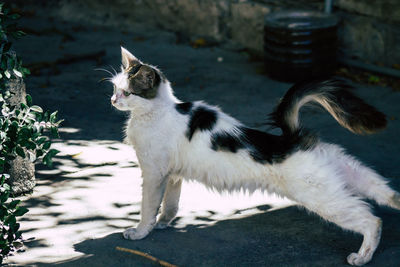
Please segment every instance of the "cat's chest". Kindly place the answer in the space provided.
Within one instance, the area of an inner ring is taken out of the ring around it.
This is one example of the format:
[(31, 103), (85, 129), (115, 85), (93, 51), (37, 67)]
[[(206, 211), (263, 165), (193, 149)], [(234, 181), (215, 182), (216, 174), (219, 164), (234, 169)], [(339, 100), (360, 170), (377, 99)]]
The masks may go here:
[(174, 127), (170, 124), (165, 121), (161, 120), (149, 122), (138, 122), (131, 119), (128, 123), (126, 130), (126, 134), (129, 141), (133, 146), (137, 153), (141, 155), (148, 155), (153, 154), (166, 153), (175, 141)]
[(126, 130), (126, 134), (130, 144), (134, 146), (135, 150), (148, 150), (155, 146), (159, 143), (159, 137), (156, 130), (156, 127), (152, 126), (144, 125), (134, 125), (136, 124), (129, 122)]

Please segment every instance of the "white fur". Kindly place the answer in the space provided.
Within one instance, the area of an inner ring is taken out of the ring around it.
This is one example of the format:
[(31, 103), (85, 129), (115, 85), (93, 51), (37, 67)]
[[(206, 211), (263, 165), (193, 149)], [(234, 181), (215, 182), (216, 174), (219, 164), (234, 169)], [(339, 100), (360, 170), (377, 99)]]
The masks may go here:
[[(281, 163), (269, 164), (256, 163), (244, 148), (236, 153), (212, 150), (210, 146), (211, 131), (196, 131), (190, 142), (185, 135), (189, 117), (176, 111), (175, 104), (179, 102), (173, 95), (169, 82), (165, 80), (160, 85), (157, 98), (149, 100), (133, 95), (125, 97), (122, 92), (128, 88), (127, 75), (122, 71), (111, 80), (116, 88), (112, 100), (115, 107), (121, 110), (129, 110), (131, 115), (126, 128), (127, 139), (135, 148), (143, 174), (143, 195), (141, 220), (137, 228), (130, 228), (124, 232), (124, 237), (130, 239), (142, 239), (155, 227), (166, 228), (177, 213), (182, 179), (196, 180), (211, 188), (221, 191), (226, 190), (230, 191), (243, 189), (252, 192), (258, 188), (292, 199), (309, 210), (318, 214), (326, 220), (335, 223), (345, 229), (364, 234), (364, 241), (358, 253), (349, 254), (348, 260), (349, 264), (360, 265), (367, 263), (371, 258), (379, 242), (381, 223), (380, 219), (372, 215), (370, 208), (361, 198), (366, 197), (374, 199), (380, 204), (400, 208), (391, 200), (397, 193), (388, 187), (385, 180), (372, 170), (364, 166), (354, 158), (345, 154), (343, 149), (336, 145), (319, 142), (312, 150), (295, 152)], [(234, 131), (235, 127), (242, 125), (238, 121), (214, 107), (208, 107), (218, 112), (218, 122), (212, 131)], [(157, 223), (156, 218), (161, 202), (163, 207)], [(196, 101), (194, 105), (205, 104)]]

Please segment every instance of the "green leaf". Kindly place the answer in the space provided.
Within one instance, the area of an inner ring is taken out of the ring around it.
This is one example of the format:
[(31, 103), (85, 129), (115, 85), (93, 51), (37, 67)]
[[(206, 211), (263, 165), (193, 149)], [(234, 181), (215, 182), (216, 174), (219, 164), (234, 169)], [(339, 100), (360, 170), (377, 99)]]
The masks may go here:
[(37, 139), (36, 143), (39, 145), (43, 144), (47, 139), (47, 137), (41, 137)]
[(8, 132), (7, 131), (8, 137), (9, 137), (11, 142), (15, 142), (17, 138), (18, 123), (15, 121), (13, 121), (9, 127)]
[(9, 79), (10, 79), (11, 75), (7, 69), (4, 73), (5, 76)]
[[(4, 221), (5, 215), (6, 217), (8, 213), (8, 209), (3, 205), (0, 205), (0, 221)], [(1, 238), (0, 241), (1, 242)], [(1, 247), (1, 243), (0, 244)]]
[(14, 214), (12, 214), (6, 218), (5, 223), (5, 224), (12, 225), (16, 223), (16, 215)]
[(55, 124), (57, 127), (65, 120), (63, 119), (60, 120), (55, 123)]
[(29, 112), (27, 115), (28, 118), (32, 120), (33, 120), (34, 123), (36, 121), (36, 117), (37, 117), (35, 113), (33, 113)]
[(22, 206), (18, 207), (14, 213), (15, 216), (22, 216), (28, 212), (29, 210), (25, 207), (20, 207)]
[(16, 145), (16, 153), (23, 158), (25, 158), (25, 154), (23, 148), (18, 145), (17, 147)]
[(54, 111), (56, 112), (51, 113), (50, 118), (51, 119), (49, 119), (51, 123), (55, 123), (58, 112), (59, 111)]
[(31, 73), (29, 69), (24, 67), (21, 67), (20, 69), (23, 74), (27, 75)]
[(11, 201), (8, 205), (8, 209), (15, 209), (17, 206), (21, 201), (22, 200), (15, 200)]
[(33, 142), (28, 140), (25, 147), (30, 150), (32, 150), (36, 149), (36, 144)]
[(39, 113), (43, 113), (43, 109), (39, 106), (35, 105), (30, 107), (31, 110)]
[(7, 61), (7, 65), (9, 69), (13, 69), (15, 67), (16, 61), (14, 57), (8, 57)]
[(51, 130), (51, 135), (55, 138), (60, 138), (59, 134), (58, 129), (57, 127), (51, 127), (50, 132)]
[(55, 149), (52, 149), (44, 156), (43, 161), (48, 167), (52, 167), (52, 163), (53, 163), (52, 159), (56, 154), (60, 152), (61, 151), (59, 151)]
[(14, 233), (15, 233), (19, 230), (20, 226), (20, 224), (15, 221), (16, 222), (10, 225), (10, 230)]
[[(6, 189), (0, 196), (0, 203), (5, 203), (8, 199), (10, 194), (9, 190)], [(4, 186), (8, 184), (4, 184), (3, 187), (6, 187)]]
[[(6, 246), (2, 248), (2, 254), (4, 255), (8, 255), (10, 252), (10, 247), (8, 245), (4, 245)], [(2, 259), (1, 257), (0, 259)]]
[(17, 239), (17, 240), (21, 238), (22, 233), (20, 231), (15, 234), (15, 239)]
[(7, 120), (5, 120), (1, 128), (4, 132), (8, 131), (9, 125), (9, 121)]
[(46, 122), (50, 121), (49, 120), (49, 111), (45, 111), (47, 112), (44, 112), (43, 116), (43, 120)]
[(32, 105), (32, 98), (28, 93), (26, 96), (26, 102), (29, 107), (33, 106)]
[(5, 189), (5, 193), (7, 190), (7, 192), (11, 190), (10, 185), (8, 184), (4, 184), (3, 187)]
[[(22, 248), (23, 244), (23, 242), (16, 240), (18, 241), (14, 241), (13, 244), (13, 246), (17, 249), (18, 249)], [(16, 233), (16, 239), (19, 239), (20, 237), (20, 235), (19, 237)], [(19, 231), (18, 233), (20, 233)]]
[(28, 126), (26, 125), (21, 128), (20, 129), (18, 133), (18, 140), (23, 141), (27, 141), (30, 137), (31, 139), (32, 134), (32, 130), (31, 126)]
[[(42, 121), (43, 116), (42, 113), (35, 113), (37, 112), (34, 113), (36, 120), (37, 121), (39, 122)], [(34, 112), (32, 109), (31, 112)]]
[(44, 152), (42, 149), (38, 149), (37, 151), (36, 149), (36, 157), (39, 158), (42, 156), (43, 156)]
[(51, 140), (50, 142), (49, 140), (45, 142), (42, 147), (44, 150), (48, 150), (49, 149), (51, 145)]
[(23, 76), (23, 74), (19, 71), (17, 69), (13, 69), (14, 74), (19, 77), (22, 78)]
[(23, 110), (27, 109), (27, 105), (21, 102), (20, 105), (21, 110)]

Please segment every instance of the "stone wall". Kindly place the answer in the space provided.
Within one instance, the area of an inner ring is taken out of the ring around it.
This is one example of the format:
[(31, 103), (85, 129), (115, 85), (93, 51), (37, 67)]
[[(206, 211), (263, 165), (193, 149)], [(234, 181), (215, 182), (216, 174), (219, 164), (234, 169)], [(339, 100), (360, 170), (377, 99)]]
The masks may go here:
[(387, 22), (400, 22), (400, 1), (396, 0), (340, 0), (336, 0), (336, 6), (341, 9), (352, 13), (356, 13), (365, 16), (370, 17), (374, 17)]
[[(220, 42), (231, 42), (239, 46), (253, 50), (262, 55), (263, 50), (263, 31), (264, 17), (271, 12), (284, 9), (310, 9), (323, 10), (324, 0), (116, 0), (112, 1), (102, 0), (84, 0), (80, 1), (66, 0), (53, 1), (35, 0), (13, 0), (37, 5), (41, 3), (48, 6), (52, 6), (57, 15), (67, 19), (110, 25), (116, 25), (126, 27), (134, 27), (135, 23), (144, 23), (150, 26), (155, 26), (184, 34), (190, 37), (205, 37)], [(382, 64), (388, 66), (400, 63), (400, 0), (336, 0), (333, 11), (343, 19), (339, 29), (340, 49), (347, 57), (356, 57), (368, 62)]]
[(379, 1), (371, 0), (337, 0), (338, 13), (342, 19), (342, 24), (339, 35), (341, 42), (341, 48), (346, 55), (350, 56), (354, 56), (368, 62), (391, 67), (396, 64), (400, 64), (400, 1), (396, 0), (383, 0)]

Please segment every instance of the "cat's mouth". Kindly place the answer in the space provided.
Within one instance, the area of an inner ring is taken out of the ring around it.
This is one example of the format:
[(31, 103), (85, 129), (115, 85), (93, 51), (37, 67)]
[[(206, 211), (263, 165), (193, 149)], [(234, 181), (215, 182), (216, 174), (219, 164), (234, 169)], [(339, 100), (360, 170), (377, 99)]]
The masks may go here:
[(124, 111), (129, 110), (129, 108), (128, 108), (123, 104), (125, 103), (121, 103), (116, 101), (115, 102), (111, 102), (114, 107), (119, 110)]
[(114, 95), (113, 95), (110, 100), (112, 105), (113, 106), (118, 109), (121, 110), (119, 109), (124, 108), (124, 104), (117, 100), (119, 99)]

